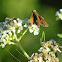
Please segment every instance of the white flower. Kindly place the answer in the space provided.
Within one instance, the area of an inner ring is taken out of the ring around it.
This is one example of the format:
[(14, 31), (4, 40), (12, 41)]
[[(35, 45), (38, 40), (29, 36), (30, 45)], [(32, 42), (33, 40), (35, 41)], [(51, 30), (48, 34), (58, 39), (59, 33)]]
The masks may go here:
[(24, 21), (26, 24), (30, 23), (30, 19), (26, 18), (25, 17)]
[(62, 52), (58, 47), (57, 50), (61, 53)]
[(17, 18), (18, 21), (21, 19)]
[(35, 56), (38, 56), (38, 53), (35, 53)]
[(5, 38), (7, 41), (11, 38), (9, 36), (8, 34)]
[(2, 38), (6, 37), (7, 35), (5, 32), (2, 36)]
[(39, 33), (39, 28), (36, 26), (38, 25), (32, 24), (33, 25), (29, 27), (29, 29), (30, 33), (34, 32), (34, 35), (38, 35)]
[(60, 20), (61, 19), (62, 21), (62, 14), (58, 14)]
[(62, 48), (62, 46), (58, 46), (61, 48)]
[(28, 27), (27, 23), (26, 25), (25, 23), (24, 27)]
[(21, 29), (20, 31), (19, 29), (17, 33), (20, 33)]
[(38, 61), (39, 59), (39, 62), (42, 62), (42, 57), (39, 57)]
[(28, 57), (28, 59), (32, 59), (34, 55), (34, 53), (30, 56), (32, 57)]
[(50, 49), (50, 48), (46, 47), (46, 48), (49, 53)]
[(41, 52), (44, 48), (45, 47), (41, 47), (38, 51)]
[(16, 20), (12, 20), (14, 21), (13, 26), (16, 27), (17, 25), (17, 21)]
[(18, 26), (22, 26), (22, 24), (20, 23), (18, 23)]
[(29, 30), (31, 34), (34, 30), (33, 29), (29, 29)]
[(12, 34), (10, 30), (8, 33), (11, 38)]
[(10, 27), (9, 30), (14, 32), (15, 34), (15, 27)]
[(38, 35), (40, 33), (38, 31), (34, 31), (34, 35)]
[(54, 41), (54, 45), (56, 45), (56, 41)]
[(3, 39), (1, 40), (4, 42), (7, 40)]
[(17, 20), (17, 21), (22, 23), (22, 19), (21, 21), (18, 17)]
[(2, 37), (3, 38), (7, 36), (9, 34), (6, 34), (10, 31), (9, 30), (5, 30), (0, 32), (3, 34)]
[(30, 19), (28, 19), (28, 23), (30, 23)]
[(15, 24), (13, 23), (9, 24), (12, 26)]
[(60, 20), (58, 19), (62, 20), (62, 9), (60, 9), (60, 10), (56, 12), (56, 17), (57, 15), (56, 20)]
[(22, 26), (22, 20), (18, 19), (17, 18), (18, 22), (17, 26), (18, 24), (18, 26)]
[(30, 25), (30, 19), (26, 18), (23, 20), (24, 26), (25, 27), (29, 27)]
[(59, 15), (59, 11), (57, 11), (56, 14), (56, 16)]
[(1, 43), (2, 48), (6, 47), (4, 46), (6, 45)]
[(4, 44), (6, 45), (8, 42), (9, 41), (5, 41)]
[(4, 26), (6, 26), (7, 22), (3, 22)]
[(22, 19), (21, 21), (18, 17), (17, 19), (19, 27), (20, 26), (22, 26)]
[(5, 21), (5, 23), (8, 23), (8, 21)]
[(17, 20), (19, 21), (17, 22), (22, 24), (22, 20)]
[(43, 40), (42, 44), (46, 43), (44, 42)]
[(19, 30), (23, 30), (23, 26), (19, 26)]
[(30, 56), (33, 58), (34, 54), (34, 53)]
[(48, 58), (49, 61), (51, 61), (51, 58)]
[(62, 9), (58, 10), (62, 13)]
[(31, 61), (27, 61), (29, 62), (33, 62), (33, 60), (29, 60)]
[(8, 30), (10, 27), (9, 23), (7, 26)]
[(13, 27), (12, 31), (15, 33), (15, 27)]
[(14, 20), (13, 19), (14, 23), (18, 23), (16, 22), (18, 21)]

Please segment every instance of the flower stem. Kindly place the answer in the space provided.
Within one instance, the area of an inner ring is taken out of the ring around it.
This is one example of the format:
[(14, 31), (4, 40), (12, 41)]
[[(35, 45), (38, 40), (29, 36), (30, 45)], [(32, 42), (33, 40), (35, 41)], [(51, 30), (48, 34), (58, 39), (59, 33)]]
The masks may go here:
[(44, 41), (45, 41), (45, 34), (43, 30)]
[(21, 50), (26, 57), (28, 58), (29, 56), (22, 47), (20, 43), (17, 44), (17, 45)]
[(42, 42), (45, 41), (45, 34), (43, 30), (42, 37), (41, 39), (40, 37), (40, 43), (42, 46)]
[(19, 42), (15, 45), (18, 46), (20, 48), (24, 55), (28, 58), (29, 56), (22, 47), (20, 43), (20, 41), (25, 34), (27, 32), (28, 28), (23, 32), (22, 36), (21, 36), (17, 39), (16, 37), (16, 41)]
[(17, 39), (15, 39), (19, 42), (25, 34), (27, 32), (28, 28), (23, 32), (22, 36), (21, 36)]

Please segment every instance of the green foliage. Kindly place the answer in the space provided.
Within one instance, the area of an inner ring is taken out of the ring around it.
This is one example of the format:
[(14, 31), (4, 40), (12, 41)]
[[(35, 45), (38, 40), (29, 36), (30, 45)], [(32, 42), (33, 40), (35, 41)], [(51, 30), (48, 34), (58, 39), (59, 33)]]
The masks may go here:
[(56, 35), (60, 38), (62, 38), (62, 34), (58, 34)]

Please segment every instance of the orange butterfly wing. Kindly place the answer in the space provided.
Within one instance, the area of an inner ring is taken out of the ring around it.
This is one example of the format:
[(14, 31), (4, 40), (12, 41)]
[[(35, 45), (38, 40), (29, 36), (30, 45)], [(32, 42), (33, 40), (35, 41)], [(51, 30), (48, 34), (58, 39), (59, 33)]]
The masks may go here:
[(40, 23), (41, 21), (40, 25), (43, 25), (43, 27), (48, 27), (48, 24), (42, 16), (41, 17), (39, 13), (38, 15), (40, 19)]
[(30, 19), (31, 24), (35, 23), (34, 22), (33, 19), (34, 19), (33, 13)]

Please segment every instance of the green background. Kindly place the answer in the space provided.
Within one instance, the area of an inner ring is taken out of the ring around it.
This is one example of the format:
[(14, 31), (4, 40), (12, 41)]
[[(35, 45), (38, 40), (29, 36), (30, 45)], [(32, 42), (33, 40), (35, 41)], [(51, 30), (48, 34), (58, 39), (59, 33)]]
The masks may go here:
[[(30, 18), (32, 14), (32, 10), (35, 10), (33, 9), (37, 10), (37, 11), (40, 15), (44, 17), (44, 18), (47, 22), (49, 25), (49, 27), (47, 28), (41, 27), (40, 34), (36, 36), (32, 35), (34, 34), (29, 33), (29, 31), (27, 32), (20, 42), (22, 46), (29, 55), (31, 56), (33, 52), (34, 53), (37, 52), (40, 47), (41, 47), (40, 42), (41, 33), (44, 31), (45, 31), (46, 39), (46, 41), (49, 40), (53, 39), (59, 43), (61, 46), (62, 44), (62, 39), (60, 39), (57, 35), (57, 34), (61, 34), (62, 32), (62, 21), (56, 21), (56, 15), (55, 17), (56, 11), (58, 11), (61, 7), (62, 9), (62, 1), (60, 0), (56, 1), (58, 0), (0, 0), (0, 22), (3, 22), (4, 21), (6, 17), (13, 18), (11, 17), (16, 17), (22, 19), (22, 21), (25, 17)], [(22, 62), (28, 62), (27, 58), (26, 57), (22, 55), (23, 54), (20, 49), (17, 47), (13, 45), (6, 45), (6, 47), (2, 49), (0, 46), (0, 62), (19, 62), (9, 54), (9, 51)], [(58, 55), (60, 62), (62, 62), (62, 54), (58, 53)], [(22, 54), (20, 54), (15, 50), (18, 49)]]

